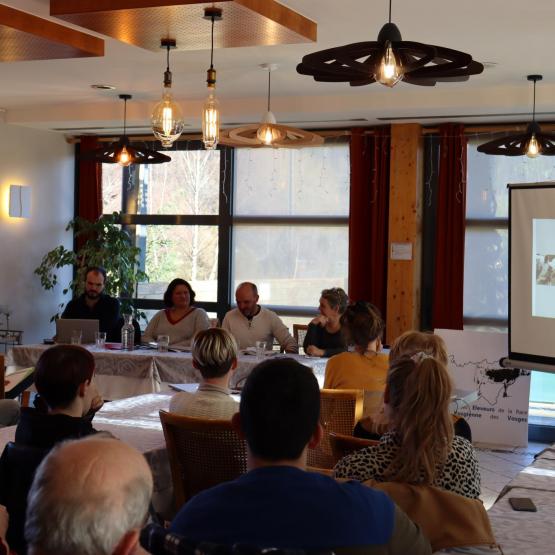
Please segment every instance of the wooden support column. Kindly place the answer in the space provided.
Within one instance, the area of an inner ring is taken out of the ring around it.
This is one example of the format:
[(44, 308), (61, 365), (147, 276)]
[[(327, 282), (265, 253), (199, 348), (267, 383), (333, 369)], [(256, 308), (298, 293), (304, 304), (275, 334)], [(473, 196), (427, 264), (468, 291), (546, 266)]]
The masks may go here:
[(403, 332), (419, 328), (420, 303), (421, 259), (421, 208), (422, 174), (421, 153), (422, 149), (421, 126), (417, 124), (397, 124), (391, 126), (390, 188), (389, 205), (389, 250), (388, 265), (386, 341), (390, 343)]

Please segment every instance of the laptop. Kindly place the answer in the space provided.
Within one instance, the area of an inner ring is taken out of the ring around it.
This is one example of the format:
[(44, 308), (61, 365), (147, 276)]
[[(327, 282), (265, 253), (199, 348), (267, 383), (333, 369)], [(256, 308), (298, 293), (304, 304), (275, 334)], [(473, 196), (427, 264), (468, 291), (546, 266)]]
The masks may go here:
[(56, 343), (71, 343), (73, 330), (81, 330), (82, 334), (81, 343), (85, 344), (90, 343), (95, 343), (95, 333), (99, 331), (99, 320), (95, 319), (58, 319), (56, 322)]

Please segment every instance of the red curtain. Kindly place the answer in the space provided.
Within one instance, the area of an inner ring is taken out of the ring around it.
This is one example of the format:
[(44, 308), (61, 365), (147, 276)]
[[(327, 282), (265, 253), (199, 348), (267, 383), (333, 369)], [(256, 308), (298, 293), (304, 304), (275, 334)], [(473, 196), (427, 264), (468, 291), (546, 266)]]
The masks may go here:
[(433, 295), (433, 328), (463, 329), (463, 303), (465, 224), (467, 155), (467, 140), (464, 134), (464, 125), (448, 123), (440, 126), (440, 152), (437, 205), (435, 243), (434, 294)]
[[(102, 213), (102, 167), (100, 163), (81, 159), (79, 163), (78, 202), (78, 216), (93, 222), (97, 220)], [(80, 153), (88, 152), (100, 147), (97, 137), (91, 136), (82, 136), (80, 144)]]
[(366, 134), (364, 129), (354, 128), (351, 135), (350, 152), (351, 173), (350, 178), (349, 257), (349, 295), (352, 300), (366, 300), (375, 304), (386, 318), (387, 294), (388, 226), (390, 144), (390, 126), (375, 128), (374, 134)]

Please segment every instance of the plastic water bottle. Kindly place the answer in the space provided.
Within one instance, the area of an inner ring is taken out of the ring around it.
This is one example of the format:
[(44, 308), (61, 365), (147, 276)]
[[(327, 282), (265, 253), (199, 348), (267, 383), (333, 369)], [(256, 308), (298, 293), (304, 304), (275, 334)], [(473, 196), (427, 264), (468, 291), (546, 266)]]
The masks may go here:
[(130, 350), (130, 351), (134, 349), (134, 338), (135, 330), (132, 321), (132, 314), (124, 314), (124, 324), (121, 330), (121, 338), (122, 350)]

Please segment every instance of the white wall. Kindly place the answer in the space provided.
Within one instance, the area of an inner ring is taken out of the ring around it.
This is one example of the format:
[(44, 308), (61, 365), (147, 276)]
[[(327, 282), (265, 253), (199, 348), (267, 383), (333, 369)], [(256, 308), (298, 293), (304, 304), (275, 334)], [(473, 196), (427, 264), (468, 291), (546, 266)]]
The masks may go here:
[[(74, 147), (66, 143), (63, 136), (54, 132), (41, 131), (0, 123), (0, 307), (8, 306), (11, 310), (10, 328), (24, 330), (24, 343), (41, 342), (44, 337), (51, 337), (55, 332), (55, 326), (49, 322), (51, 316), (56, 313), (58, 304), (63, 302), (61, 284), (53, 291), (46, 291), (41, 287), (39, 278), (33, 272), (46, 252), (61, 244), (71, 249), (72, 236), (64, 230), (74, 211)], [(31, 215), (30, 219), (10, 218), (8, 214), (10, 184), (31, 185)], [(71, 270), (66, 268), (59, 274), (60, 282), (65, 285), (71, 277)], [(4, 317), (0, 314), (0, 327), (4, 327)]]

